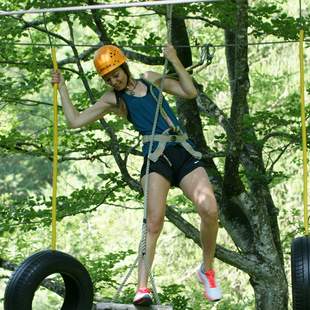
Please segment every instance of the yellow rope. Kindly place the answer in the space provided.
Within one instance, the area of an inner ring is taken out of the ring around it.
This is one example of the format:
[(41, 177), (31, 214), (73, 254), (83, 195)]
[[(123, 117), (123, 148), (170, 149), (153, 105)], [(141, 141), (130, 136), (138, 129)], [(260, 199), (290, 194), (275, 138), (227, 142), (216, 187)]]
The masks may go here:
[[(54, 149), (53, 154), (53, 180), (52, 203), (52, 250), (56, 250), (56, 222), (57, 200), (57, 181), (58, 159), (58, 101), (57, 97), (58, 91), (58, 84), (54, 82), (53, 87), (53, 109), (54, 113), (53, 142)], [(56, 58), (56, 50), (52, 47), (51, 51), (52, 53), (52, 57), (53, 67), (55, 71), (58, 70), (58, 66)]]
[(308, 182), (307, 159), (307, 138), (306, 133), (305, 110), (305, 95), (304, 72), (304, 48), (303, 44), (304, 40), (304, 31), (302, 28), (300, 31), (299, 49), (300, 71), (300, 99), (301, 111), (302, 133), (302, 138), (303, 160), (303, 187), (304, 185), (303, 192), (304, 214), (304, 223), (305, 235), (308, 235)]

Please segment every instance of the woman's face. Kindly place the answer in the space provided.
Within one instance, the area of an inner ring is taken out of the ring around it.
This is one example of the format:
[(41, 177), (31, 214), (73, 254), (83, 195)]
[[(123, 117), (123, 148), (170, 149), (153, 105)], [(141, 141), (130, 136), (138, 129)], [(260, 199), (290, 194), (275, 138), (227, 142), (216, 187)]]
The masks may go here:
[(119, 91), (124, 90), (127, 86), (127, 82), (128, 78), (127, 75), (123, 69), (124, 68), (118, 67), (120, 68), (117, 68), (103, 77), (103, 78), (108, 85), (112, 86), (115, 90)]

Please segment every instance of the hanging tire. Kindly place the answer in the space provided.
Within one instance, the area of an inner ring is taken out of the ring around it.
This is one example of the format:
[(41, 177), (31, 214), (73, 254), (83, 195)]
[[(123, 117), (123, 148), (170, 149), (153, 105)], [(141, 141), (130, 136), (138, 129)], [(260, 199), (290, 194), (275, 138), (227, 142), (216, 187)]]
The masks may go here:
[(65, 294), (63, 304), (61, 310), (91, 310), (93, 299), (93, 287), (91, 279), (85, 267), (77, 260), (68, 254), (58, 251), (46, 250), (34, 254), (26, 259), (16, 270), (10, 279), (5, 291), (4, 302), (4, 310), (32, 310), (32, 302), (36, 291), (43, 280), (50, 275), (59, 273), (63, 278), (65, 289)]
[(293, 310), (310, 310), (310, 237), (305, 236), (303, 237), (299, 237), (293, 240), (291, 247), (291, 263), (292, 285)]

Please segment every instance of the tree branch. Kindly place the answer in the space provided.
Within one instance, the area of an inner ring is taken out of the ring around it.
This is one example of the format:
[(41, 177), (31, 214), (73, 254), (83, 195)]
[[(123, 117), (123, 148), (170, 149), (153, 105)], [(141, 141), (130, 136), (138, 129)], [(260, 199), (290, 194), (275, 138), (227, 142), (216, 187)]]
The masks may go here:
[[(237, 268), (242, 270), (247, 273), (254, 274), (257, 269), (258, 262), (254, 255), (250, 255), (245, 256), (224, 248), (224, 247), (217, 245), (216, 250), (216, 257), (222, 261)], [(178, 229), (184, 233), (185, 237), (193, 240), (197, 245), (201, 247), (200, 238), (200, 234), (198, 230), (191, 224), (187, 221), (177, 212), (173, 206), (167, 206), (166, 212), (166, 216)]]
[[(110, 138), (111, 142), (110, 147), (111, 145), (111, 150), (115, 160), (119, 168), (123, 178), (128, 184), (131, 188), (136, 190), (141, 193), (142, 191), (141, 185), (134, 179), (130, 176), (126, 166), (126, 161), (121, 158), (120, 154), (120, 150), (118, 140), (116, 135), (112, 128), (110, 127), (104, 119), (101, 119), (100, 122), (102, 126)], [(76, 59), (76, 63), (78, 67), (79, 73), (81, 79), (92, 104), (95, 104), (96, 101), (87, 81), (84, 71), (79, 58), (78, 52), (75, 46), (71, 46), (73, 52)], [(73, 31), (71, 23), (68, 20), (68, 24), (70, 32), (72, 42), (74, 42)]]

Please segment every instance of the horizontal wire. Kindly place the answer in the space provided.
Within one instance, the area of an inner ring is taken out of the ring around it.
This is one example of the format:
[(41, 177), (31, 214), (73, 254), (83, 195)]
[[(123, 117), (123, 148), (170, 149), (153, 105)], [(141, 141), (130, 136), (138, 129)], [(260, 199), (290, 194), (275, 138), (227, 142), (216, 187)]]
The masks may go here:
[[(248, 46), (271, 45), (276, 44), (280, 44), (299, 43), (299, 41), (297, 40), (293, 40), (291, 41), (270, 41), (266, 42), (248, 43)], [(129, 48), (127, 47), (133, 48), (137, 48), (142, 47), (146, 49), (149, 48), (162, 48), (165, 46), (163, 45), (146, 45), (148, 46), (140, 45), (127, 45), (129, 46), (123, 45), (125, 46), (118, 46), (121, 48)], [(13, 45), (39, 46), (45, 47), (49, 47), (51, 46), (47, 43), (40, 43), (36, 44), (30, 43), (20, 43), (16, 42)], [(202, 48), (206, 46), (207, 45), (175, 45), (176, 48)], [(24, 65), (28, 65), (32, 63), (30, 62), (10, 62), (0, 61), (0, 64)], [(212, 45), (212, 47), (217, 48), (232, 47), (236, 45), (234, 44), (220, 44), (218, 45)], [(98, 43), (97, 45), (79, 44), (75, 44), (75, 46), (84, 47), (98, 47)], [(53, 46), (58, 47), (66, 47), (69, 45), (61, 44), (53, 44)], [(11, 42), (3, 42), (3, 45), (7, 45), (12, 44)], [(305, 40), (303, 41), (310, 44), (310, 40)]]
[[(282, 41), (276, 41), (254, 42), (246, 44), (249, 46), (268, 45), (277, 44), (284, 44), (297, 43), (300, 41), (296, 40), (286, 40)], [(51, 46), (47, 43), (34, 43), (20, 42), (16, 42), (2, 41), (2, 44), (5, 45), (28, 46), (49, 47)], [(162, 45), (142, 45), (137, 44), (135, 45), (118, 45), (118, 47), (123, 48), (142, 48), (147, 49), (162, 48), (166, 46)], [(174, 45), (174, 47), (179, 48), (201, 48), (206, 46), (202, 44), (196, 44), (194, 45)], [(212, 43), (212, 47), (216, 48), (231, 47), (235, 46), (235, 44), (217, 44), (213, 45)], [(99, 44), (75, 44), (76, 47), (99, 47)], [(54, 43), (53, 46), (58, 47), (68, 47), (68, 45), (66, 44), (60, 44)], [(310, 40), (305, 40), (303, 41), (309, 44)]]
[(138, 7), (145, 7), (165, 5), (176, 4), (201, 3), (200, 2), (212, 3), (217, 2), (223, 2), (223, 0), (161, 0), (157, 1), (133, 2), (122, 3), (110, 4), (103, 4), (93, 5), (77, 6), (65, 7), (51, 8), (31, 9), (27, 10), (5, 11), (0, 10), (0, 16), (20, 15), (25, 14), (47, 13), (52, 12), (64, 12), (83, 11), (88, 10), (111, 9), (121, 8)]

